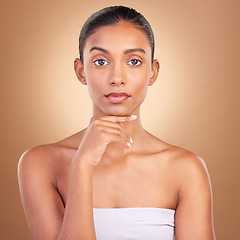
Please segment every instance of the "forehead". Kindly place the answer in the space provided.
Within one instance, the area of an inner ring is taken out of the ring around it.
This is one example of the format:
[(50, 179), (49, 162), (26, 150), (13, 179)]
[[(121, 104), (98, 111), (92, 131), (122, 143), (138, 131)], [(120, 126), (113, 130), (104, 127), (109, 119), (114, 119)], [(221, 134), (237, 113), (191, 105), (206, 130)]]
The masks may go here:
[(116, 24), (100, 27), (91, 35), (86, 39), (84, 50), (89, 50), (92, 46), (96, 46), (101, 47), (107, 49), (121, 49), (125, 50), (131, 48), (143, 48), (146, 52), (147, 53), (151, 54), (151, 48), (149, 40), (145, 32), (141, 30), (135, 25), (131, 23), (123, 22), (121, 22)]

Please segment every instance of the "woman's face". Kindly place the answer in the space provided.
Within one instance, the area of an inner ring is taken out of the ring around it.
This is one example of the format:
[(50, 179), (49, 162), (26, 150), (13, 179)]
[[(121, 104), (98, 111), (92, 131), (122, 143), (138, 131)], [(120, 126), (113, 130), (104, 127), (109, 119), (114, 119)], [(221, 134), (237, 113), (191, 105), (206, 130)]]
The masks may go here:
[(157, 77), (159, 65), (157, 60), (151, 61), (151, 49), (149, 41), (145, 33), (136, 28), (132, 23), (121, 22), (117, 24), (101, 27), (94, 33), (87, 38), (85, 44), (83, 51), (83, 65), (79, 59), (75, 62), (75, 69), (78, 77), (82, 83), (87, 84), (90, 96), (93, 103), (93, 115), (97, 116), (114, 115), (121, 116), (139, 113), (140, 106), (145, 98), (147, 92), (148, 86), (153, 84)]

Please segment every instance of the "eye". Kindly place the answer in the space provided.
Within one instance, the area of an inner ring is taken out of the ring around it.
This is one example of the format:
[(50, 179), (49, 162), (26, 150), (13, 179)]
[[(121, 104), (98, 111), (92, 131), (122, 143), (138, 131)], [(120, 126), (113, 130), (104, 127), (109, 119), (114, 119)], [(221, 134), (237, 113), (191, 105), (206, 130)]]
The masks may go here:
[(98, 59), (94, 61), (94, 64), (98, 66), (103, 66), (108, 64), (108, 62), (106, 60), (102, 59)]
[(128, 60), (128, 64), (133, 66), (137, 66), (141, 64), (143, 62), (137, 59), (133, 59), (129, 61)]

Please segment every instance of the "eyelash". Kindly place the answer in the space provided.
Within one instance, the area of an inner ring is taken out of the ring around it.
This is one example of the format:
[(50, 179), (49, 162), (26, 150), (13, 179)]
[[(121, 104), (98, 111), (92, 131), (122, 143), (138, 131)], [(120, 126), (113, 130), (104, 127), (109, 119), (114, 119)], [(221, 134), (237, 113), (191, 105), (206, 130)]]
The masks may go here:
[[(128, 64), (132, 66), (138, 66), (143, 62), (137, 59), (130, 59), (132, 60), (128, 61)], [(133, 61), (137, 62), (137, 64), (130, 64), (130, 62), (132, 62)]]
[[(104, 59), (98, 59), (94, 61), (94, 64), (98, 66), (104, 66), (110, 63), (107, 63), (109, 62)], [(102, 62), (106, 62), (103, 64), (99, 64), (100, 60)]]
[[(94, 61), (94, 64), (98, 66), (104, 66), (109, 64), (109, 62), (107, 60), (103, 59), (98, 59)], [(126, 64), (133, 66), (138, 66), (143, 62), (137, 59), (132, 59)], [(101, 62), (104, 64), (99, 63)], [(135, 64), (133, 62), (134, 60)]]

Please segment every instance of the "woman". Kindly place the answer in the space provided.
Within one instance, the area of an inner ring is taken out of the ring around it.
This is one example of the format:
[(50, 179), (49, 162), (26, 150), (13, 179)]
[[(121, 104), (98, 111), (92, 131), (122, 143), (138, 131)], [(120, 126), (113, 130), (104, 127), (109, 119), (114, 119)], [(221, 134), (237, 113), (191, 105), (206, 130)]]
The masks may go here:
[(34, 239), (96, 239), (101, 240), (136, 239), (153, 240), (157, 239), (198, 240), (214, 240), (214, 234), (212, 220), (212, 201), (210, 181), (206, 167), (202, 159), (189, 151), (166, 143), (150, 134), (142, 127), (140, 119), (140, 107), (145, 98), (149, 86), (156, 81), (159, 69), (159, 63), (154, 57), (154, 39), (151, 27), (145, 18), (133, 9), (121, 6), (105, 8), (94, 14), (85, 22), (80, 34), (79, 43), (80, 59), (75, 59), (74, 66), (77, 77), (82, 84), (87, 85), (93, 104), (93, 116), (87, 128), (61, 141), (51, 144), (34, 147), (23, 154), (20, 161), (18, 170), (21, 195), (26, 216), (32, 235)]

